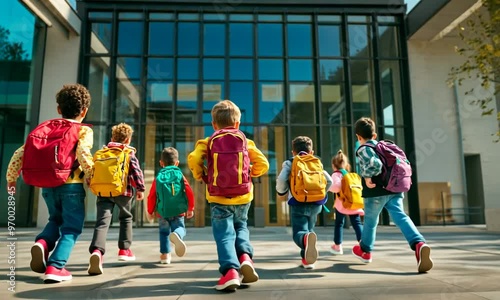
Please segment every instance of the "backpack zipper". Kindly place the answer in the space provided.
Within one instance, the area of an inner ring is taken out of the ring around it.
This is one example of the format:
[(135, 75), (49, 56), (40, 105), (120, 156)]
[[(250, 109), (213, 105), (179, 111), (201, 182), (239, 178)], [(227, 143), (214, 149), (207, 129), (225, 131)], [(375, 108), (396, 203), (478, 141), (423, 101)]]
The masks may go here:
[(55, 160), (56, 164), (59, 164), (58, 157), (58, 145), (56, 145), (55, 148)]

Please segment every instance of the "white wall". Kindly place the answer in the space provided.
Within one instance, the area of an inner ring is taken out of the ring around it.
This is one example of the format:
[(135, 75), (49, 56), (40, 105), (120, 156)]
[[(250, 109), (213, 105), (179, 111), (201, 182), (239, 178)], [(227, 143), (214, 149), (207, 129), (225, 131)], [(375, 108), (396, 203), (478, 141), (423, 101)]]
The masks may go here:
[(496, 132), (497, 128), (495, 117), (481, 117), (481, 108), (470, 104), (471, 100), (483, 97), (484, 90), (476, 89), (475, 95), (465, 96), (465, 92), (473, 87), (478, 87), (479, 83), (475, 81), (466, 82), (464, 86), (458, 88), (458, 100), (462, 124), (462, 138), (459, 138), (456, 114), (457, 106), (453, 88), (448, 87), (446, 81), (451, 67), (460, 65), (463, 59), (454, 52), (454, 47), (459, 41), (455, 38), (446, 37), (434, 42), (410, 40), (408, 44), (414, 125), (417, 152), (418, 178), (419, 182), (450, 182), (453, 196), (452, 204), (454, 208), (464, 207), (465, 203), (463, 186), (460, 144), (463, 140), (464, 154), (480, 154), (482, 166), (485, 197), (485, 209), (487, 226), (489, 230), (500, 230), (500, 218), (494, 218), (492, 214), (500, 215), (500, 187), (496, 174), (497, 168), (500, 164), (500, 144), (494, 144), (491, 134)]

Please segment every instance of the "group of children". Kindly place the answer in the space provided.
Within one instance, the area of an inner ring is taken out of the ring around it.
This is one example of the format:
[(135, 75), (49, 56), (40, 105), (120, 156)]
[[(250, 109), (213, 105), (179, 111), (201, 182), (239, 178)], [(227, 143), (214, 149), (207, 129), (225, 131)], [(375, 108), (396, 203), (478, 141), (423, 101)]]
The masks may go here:
[[(135, 154), (135, 149), (130, 146), (133, 130), (129, 125), (123, 123), (112, 127), (112, 140), (102, 149), (120, 149), (128, 154), (126, 188), (118, 193), (96, 193), (91, 183), (96, 176), (95, 157), (91, 153), (93, 134), (91, 127), (82, 123), (90, 105), (90, 95), (85, 87), (75, 84), (64, 86), (57, 94), (57, 111), (63, 118), (46, 122), (61, 122), (74, 137), (64, 153), (56, 146), (56, 158), (52, 166), (60, 177), (61, 169), (67, 173), (64, 179), (52, 184), (35, 182), (30, 178), (36, 178), (30, 157), (34, 156), (33, 147), (44, 134), (30, 134), (26, 143), (15, 152), (9, 164), (7, 175), (8, 187), (14, 187), (21, 173), (27, 184), (43, 187), (42, 193), (49, 211), (49, 221), (42, 232), (37, 236), (31, 250), (31, 270), (44, 274), (44, 282), (59, 282), (71, 279), (71, 274), (64, 268), (77, 239), (82, 232), (84, 217), (85, 182), (97, 196), (97, 217), (93, 238), (89, 248), (90, 255), (88, 273), (92, 275), (101, 275), (107, 233), (115, 204), (119, 209), (120, 228), (118, 241), (120, 261), (136, 260), (130, 248), (132, 240), (132, 199), (143, 200), (145, 191), (144, 177)], [(317, 218), (328, 198), (327, 192), (331, 190), (336, 196), (335, 203), (336, 215), (334, 241), (330, 251), (334, 254), (342, 254), (342, 229), (345, 217), (349, 216), (359, 242), (351, 252), (365, 263), (370, 263), (380, 211), (385, 207), (415, 252), (419, 273), (432, 269), (429, 247), (403, 209), (403, 194), (385, 190), (382, 175), (385, 166), (375, 148), (377, 144), (374, 121), (364, 117), (355, 123), (356, 136), (362, 147), (357, 151), (363, 184), (364, 210), (347, 206), (341, 192), (342, 180), (351, 169), (347, 158), (340, 150), (332, 159), (333, 174), (329, 176), (314, 153), (312, 139), (301, 135), (292, 141), (293, 157), (283, 163), (276, 185), (277, 194), (286, 196), (290, 206), (293, 240), (299, 248), (303, 267), (311, 270), (318, 258), (317, 239), (314, 229)], [(213, 236), (216, 244), (221, 276), (215, 288), (219, 290), (234, 290), (242, 284), (254, 283), (260, 279), (253, 262), (254, 253), (247, 224), (249, 207), (253, 197), (252, 178), (264, 175), (269, 170), (269, 163), (265, 155), (239, 130), (241, 114), (240, 109), (232, 101), (224, 100), (215, 104), (211, 111), (214, 134), (197, 142), (186, 160), (195, 180), (206, 182), (206, 198), (210, 205)], [(177, 149), (169, 147), (162, 151), (160, 163), (162, 168), (153, 182), (147, 201), (148, 219), (159, 218), (160, 262), (169, 264), (171, 260), (171, 241), (178, 256), (186, 254), (184, 218), (191, 218), (194, 214), (194, 195), (189, 183), (178, 167), (179, 159)], [(60, 162), (69, 160), (69, 167), (61, 168)], [(316, 170), (305, 170), (312, 165)], [(364, 226), (360, 221), (364, 214)]]

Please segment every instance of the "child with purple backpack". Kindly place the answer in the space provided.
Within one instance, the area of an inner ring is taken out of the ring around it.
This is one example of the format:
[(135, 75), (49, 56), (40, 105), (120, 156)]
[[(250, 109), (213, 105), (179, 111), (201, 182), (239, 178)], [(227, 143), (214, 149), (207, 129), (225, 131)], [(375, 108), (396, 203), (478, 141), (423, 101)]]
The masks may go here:
[(362, 117), (355, 124), (355, 131), (357, 138), (361, 145), (355, 154), (359, 160), (360, 174), (364, 179), (362, 179), (365, 216), (361, 242), (353, 247), (352, 253), (365, 264), (372, 261), (371, 253), (374, 247), (377, 227), (380, 213), (385, 206), (392, 219), (401, 231), (416, 256), (418, 273), (428, 272), (433, 266), (433, 262), (430, 256), (430, 248), (426, 243), (424, 238), (404, 211), (403, 205), (404, 192), (408, 191), (411, 185), (411, 167), (403, 151), (393, 143), (385, 141), (376, 141), (377, 135), (375, 131), (375, 122), (369, 118)]

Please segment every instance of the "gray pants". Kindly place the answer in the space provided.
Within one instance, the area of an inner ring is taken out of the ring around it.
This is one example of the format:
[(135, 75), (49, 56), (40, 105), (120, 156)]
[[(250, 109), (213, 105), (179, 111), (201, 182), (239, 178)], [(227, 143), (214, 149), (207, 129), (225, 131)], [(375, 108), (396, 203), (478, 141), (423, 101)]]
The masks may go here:
[(119, 216), (120, 226), (118, 244), (119, 249), (128, 250), (132, 242), (132, 219), (133, 217), (131, 212), (132, 202), (132, 197), (123, 196), (111, 197), (102, 197), (98, 196), (96, 205), (97, 207), (97, 214), (95, 227), (92, 241), (89, 248), (89, 252), (91, 253), (96, 249), (100, 250), (104, 256), (105, 250), (107, 233), (112, 219), (112, 214), (115, 204), (119, 207)]

